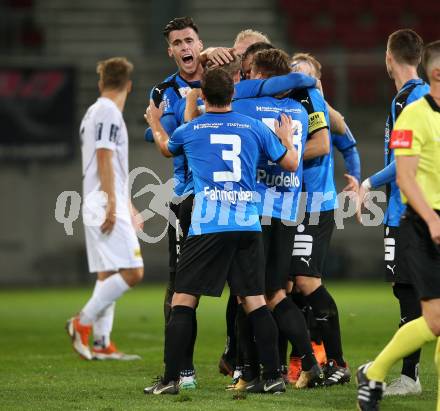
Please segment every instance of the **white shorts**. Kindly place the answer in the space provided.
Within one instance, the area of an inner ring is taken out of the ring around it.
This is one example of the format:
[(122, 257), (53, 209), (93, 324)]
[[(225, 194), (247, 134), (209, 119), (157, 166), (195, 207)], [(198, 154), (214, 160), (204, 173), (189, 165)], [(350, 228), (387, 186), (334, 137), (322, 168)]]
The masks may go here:
[(123, 218), (117, 216), (115, 224), (110, 234), (103, 234), (99, 226), (84, 226), (85, 231), (86, 245), (89, 269), (91, 273), (95, 272), (116, 271), (126, 268), (134, 268), (143, 267), (143, 262), (139, 242), (129, 217)]

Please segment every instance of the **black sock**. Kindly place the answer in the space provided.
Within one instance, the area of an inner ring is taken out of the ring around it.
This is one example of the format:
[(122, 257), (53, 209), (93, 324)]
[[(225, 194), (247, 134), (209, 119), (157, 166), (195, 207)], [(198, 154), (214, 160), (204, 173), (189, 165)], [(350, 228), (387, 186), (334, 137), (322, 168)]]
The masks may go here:
[(237, 311), (238, 306), (237, 297), (230, 295), (229, 298), (226, 311), (226, 317), (227, 339), (224, 354), (233, 367), (235, 366), (237, 354), (237, 340), (235, 330)]
[[(400, 315), (401, 319), (399, 324), (399, 328), (409, 322), (420, 317), (422, 315), (421, 304), (415, 292), (414, 287), (408, 284), (402, 284), (396, 283), (393, 287), (393, 292), (395, 296), (399, 301), (400, 309)], [(404, 358), (401, 373), (415, 380), (418, 378), (418, 372), (421, 350), (419, 349), (410, 355)]]
[[(166, 336), (166, 328), (170, 318), (171, 312), (171, 306), (172, 298), (174, 293), (175, 275), (176, 275), (175, 271), (170, 271), (169, 275), (169, 279), (165, 293), (163, 306), (164, 318), (164, 333)], [(165, 362), (165, 357), (163, 361)]]
[(194, 309), (186, 306), (176, 306), (172, 308), (170, 318), (166, 328), (165, 341), (165, 373), (164, 377), (165, 383), (172, 381), (178, 381), (179, 375), (182, 368), (182, 352), (186, 352), (191, 342), (191, 339), (193, 335), (193, 327)]
[(190, 375), (194, 372), (194, 367), (193, 358), (195, 345), (197, 334), (197, 321), (196, 312), (197, 311), (193, 310), (192, 323), (192, 332), (191, 339), (184, 356), (182, 360), (182, 371), (184, 371), (186, 375)]
[(163, 306), (164, 311), (165, 327), (169, 320), (171, 311), (171, 303), (174, 292), (175, 276), (176, 275), (175, 271), (170, 271), (169, 275), (169, 279), (166, 290), (164, 298), (164, 308)]
[(308, 371), (317, 363), (312, 350), (310, 339), (305, 320), (303, 315), (299, 308), (289, 298), (285, 298), (277, 304), (273, 311), (274, 318), (280, 330), (280, 333), (284, 334), (297, 352), (302, 361), (302, 366), (303, 370)]
[(255, 378), (259, 377), (260, 371), (259, 359), (256, 344), (255, 346), (254, 338), (250, 321), (241, 304), (237, 307), (237, 314), (236, 318), (237, 324), (237, 331), (238, 345), (240, 354), (238, 364), (243, 367), (243, 379), (249, 382)]
[(265, 305), (255, 310), (248, 314), (254, 335), (260, 362), (263, 368), (263, 373), (262, 375), (264, 379), (274, 379), (280, 377), (280, 364), (277, 343), (278, 345), (278, 332), (276, 324), (267, 306)]
[(288, 343), (288, 339), (279, 327), (278, 332), (279, 330), (278, 344), (278, 348), (280, 360), (281, 370), (284, 371), (287, 367), (287, 355)]
[(335, 360), (339, 366), (345, 366), (345, 362), (343, 358), (341, 337), (338, 310), (335, 301), (323, 285), (320, 285), (314, 292), (307, 296), (307, 301), (312, 308), (319, 332), (322, 337), (328, 360)]

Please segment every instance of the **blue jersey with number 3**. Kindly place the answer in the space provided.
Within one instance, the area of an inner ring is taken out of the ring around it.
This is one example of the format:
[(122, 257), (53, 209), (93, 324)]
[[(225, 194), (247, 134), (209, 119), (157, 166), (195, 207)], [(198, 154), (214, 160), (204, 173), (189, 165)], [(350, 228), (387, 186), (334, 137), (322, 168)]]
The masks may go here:
[(257, 165), (261, 156), (277, 162), (286, 154), (286, 149), (272, 131), (261, 122), (244, 115), (233, 112), (217, 113), (210, 112), (199, 117), (191, 122), (180, 127), (174, 132), (169, 141), (168, 148), (173, 155), (185, 154), (193, 174), (195, 198), (189, 235), (194, 235), (230, 231), (261, 231), (258, 210), (256, 204), (260, 199), (255, 190)]

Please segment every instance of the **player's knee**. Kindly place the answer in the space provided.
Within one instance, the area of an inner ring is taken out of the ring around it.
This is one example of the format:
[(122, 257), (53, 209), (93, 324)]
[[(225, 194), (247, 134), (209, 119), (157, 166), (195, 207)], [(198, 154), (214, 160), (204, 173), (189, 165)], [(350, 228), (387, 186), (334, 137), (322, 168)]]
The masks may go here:
[(321, 285), (321, 281), (319, 278), (302, 276), (297, 276), (295, 279), (295, 286), (302, 294), (307, 296), (308, 295), (312, 293)]
[(122, 275), (124, 279), (130, 287), (133, 287), (142, 281), (144, 273), (144, 271), (143, 267), (137, 267), (139, 268), (134, 268), (121, 271), (121, 275)]
[(283, 290), (278, 290), (266, 293), (266, 298), (267, 304), (270, 310), (273, 310), (279, 302), (280, 303), (285, 297), (286, 299), (286, 294), (285, 290), (281, 289)]
[(197, 307), (198, 303), (198, 297), (189, 294), (183, 293), (179, 293), (175, 292), (173, 295), (172, 302), (172, 307), (177, 306), (186, 306), (194, 309)]

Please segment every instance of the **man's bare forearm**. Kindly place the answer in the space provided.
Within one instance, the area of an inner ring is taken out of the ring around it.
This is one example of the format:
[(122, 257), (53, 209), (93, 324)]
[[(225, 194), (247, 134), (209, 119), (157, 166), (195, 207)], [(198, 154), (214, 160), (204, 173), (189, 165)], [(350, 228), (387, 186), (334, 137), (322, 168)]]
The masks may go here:
[(304, 160), (309, 160), (314, 158), (323, 156), (329, 154), (330, 150), (330, 139), (328, 129), (322, 129), (315, 133), (312, 138), (308, 140), (305, 146), (304, 156)]
[(101, 190), (107, 194), (109, 205), (116, 206), (116, 200), (114, 182), (114, 173), (112, 161), (113, 151), (108, 149), (97, 149), (97, 155), (98, 173), (100, 181)]

